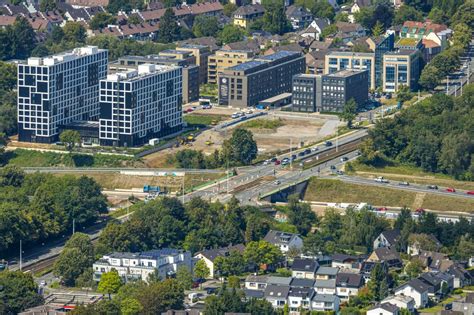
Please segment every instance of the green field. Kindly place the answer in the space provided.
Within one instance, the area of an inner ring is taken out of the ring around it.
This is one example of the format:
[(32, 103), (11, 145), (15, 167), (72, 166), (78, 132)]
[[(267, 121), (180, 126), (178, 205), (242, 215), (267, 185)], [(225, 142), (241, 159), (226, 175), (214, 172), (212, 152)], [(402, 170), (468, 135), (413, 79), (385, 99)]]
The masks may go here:
[(336, 179), (322, 179), (312, 178), (310, 181), (305, 193), (304, 199), (310, 201), (356, 203), (365, 202), (375, 206), (409, 207), (410, 208), (420, 207), (432, 210), (447, 211), (474, 212), (474, 202), (472, 199), (443, 196), (432, 194), (418, 194), (414, 192), (406, 191), (395, 189), (346, 183)]
[(185, 122), (189, 125), (211, 125), (213, 120), (219, 122), (225, 119), (227, 117), (220, 115), (207, 115), (189, 114), (183, 116)]
[(246, 122), (241, 125), (242, 128), (257, 129), (271, 129), (273, 130), (278, 128), (284, 125), (284, 122), (280, 119), (271, 119), (273, 120), (267, 119), (263, 119), (259, 118), (261, 119), (254, 119)]
[(7, 164), (14, 165), (21, 167), (124, 167), (122, 166), (130, 167), (142, 165), (141, 161), (131, 157), (116, 155), (107, 155), (101, 154), (91, 155), (72, 153), (74, 154), (65, 154), (53, 152), (44, 152), (21, 149), (15, 149), (17, 150), (7, 152), (6, 155)]

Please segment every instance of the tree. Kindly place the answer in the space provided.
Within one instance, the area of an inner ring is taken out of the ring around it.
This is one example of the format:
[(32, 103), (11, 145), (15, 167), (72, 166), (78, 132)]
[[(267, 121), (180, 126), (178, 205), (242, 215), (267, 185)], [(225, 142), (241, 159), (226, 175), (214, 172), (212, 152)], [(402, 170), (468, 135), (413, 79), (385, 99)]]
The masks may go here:
[(397, 92), (397, 101), (403, 104), (405, 102), (411, 99), (412, 98), (412, 94), (409, 87), (407, 85), (403, 85), (401, 86), (400, 86)]
[(76, 144), (81, 142), (81, 137), (78, 131), (72, 130), (66, 130), (61, 133), (59, 137), (61, 142), (63, 142), (66, 148), (71, 152), (75, 146)]
[(253, 133), (245, 129), (238, 128), (234, 130), (230, 139), (224, 141), (223, 147), (224, 155), (225, 156), (224, 161), (229, 161), (233, 164), (242, 165), (248, 165), (256, 158), (257, 154), (257, 146), (256, 142), (253, 138)]
[(394, 22), (392, 22), (396, 25), (401, 25), (406, 21), (423, 21), (423, 16), (421, 12), (417, 10), (413, 7), (409, 5), (404, 5), (399, 8), (399, 9), (395, 11)]
[[(193, 272), (195, 277), (198, 279), (200, 279), (204, 280), (209, 277), (210, 273), (210, 271), (205, 262), (205, 261), (201, 259), (196, 262)], [(201, 285), (202, 288), (202, 282), (200, 285)]]
[(175, 41), (179, 39), (180, 31), (179, 27), (176, 21), (176, 17), (174, 12), (172, 8), (167, 8), (164, 14), (160, 20), (159, 36), (158, 38), (159, 42), (164, 43), (170, 43)]
[(112, 293), (117, 293), (121, 286), (122, 286), (122, 282), (120, 277), (118, 273), (115, 269), (113, 269), (109, 272), (103, 273), (101, 276), (98, 286), (98, 292), (104, 293), (109, 295), (109, 300), (110, 298)]
[(247, 244), (244, 253), (244, 257), (247, 262), (251, 265), (258, 267), (264, 271), (269, 265), (275, 265), (279, 263), (283, 258), (279, 248), (265, 241), (255, 241)]
[(136, 25), (142, 23), (142, 21), (140, 17), (139, 18), (138, 14), (132, 14), (134, 15), (130, 15), (127, 21), (127, 24), (134, 25)]
[(139, 314), (143, 311), (143, 307), (137, 299), (133, 298), (127, 298), (121, 301), (120, 308), (121, 314), (126, 315), (134, 315)]
[(95, 15), (92, 18), (89, 23), (90, 28), (93, 30), (98, 30), (107, 27), (108, 25), (115, 24), (116, 22), (116, 18), (112, 15), (108, 13), (104, 12), (100, 12)]
[(474, 241), (471, 236), (471, 239), (467, 234), (462, 236), (461, 237), (457, 246), (457, 248), (456, 255), (460, 258), (458, 259), (467, 260), (474, 256)]
[(23, 170), (18, 167), (14, 165), (8, 165), (1, 169), (0, 170), (0, 186), (2, 187), (7, 186), (20, 187), (23, 183), (25, 176), (25, 174)]
[(148, 314), (160, 314), (170, 309), (183, 309), (184, 291), (180, 284), (174, 279), (167, 279), (160, 282), (154, 282), (138, 291), (134, 297), (139, 301)]
[(176, 275), (176, 279), (178, 283), (182, 286), (183, 290), (190, 290), (192, 287), (193, 282), (193, 278), (192, 274), (188, 268), (184, 266), (182, 266), (178, 268)]
[(219, 26), (218, 21), (216, 17), (211, 17), (203, 15), (199, 15), (194, 19), (193, 30), (194, 35), (197, 37), (211, 36), (214, 37), (216, 36), (219, 30)]
[(262, 3), (265, 9), (265, 12), (263, 18), (263, 29), (268, 32), (281, 35), (287, 32), (291, 29), (291, 25), (288, 20), (285, 13), (285, 9), (283, 1), (275, 0), (264, 0)]
[(314, 256), (321, 254), (326, 254), (325, 246), (326, 242), (319, 231), (314, 233), (311, 233), (306, 236), (303, 240), (303, 245), (304, 245), (303, 249), (305, 253), (309, 255)]
[(240, 289), (240, 278), (237, 276), (230, 276), (228, 279), (228, 284), (230, 288), (239, 289)]
[(21, 16), (17, 16), (12, 26), (6, 29), (7, 35), (10, 39), (6, 44), (12, 45), (9, 48), (11, 56), (18, 59), (25, 59), (30, 56), (31, 52), (35, 47), (37, 42), (36, 35), (33, 29), (27, 19)]
[(349, 17), (348, 13), (342, 12), (343, 13), (338, 13), (335, 17), (335, 22), (349, 22)]
[(414, 233), (410, 235), (408, 239), (408, 243), (411, 247), (415, 247), (419, 250), (431, 251), (435, 251), (438, 250), (437, 245), (433, 239), (427, 234), (422, 233), (420, 234), (416, 234)]
[(470, 29), (474, 29), (474, 1), (470, 0), (469, 1), (465, 1), (458, 9), (454, 15), (451, 19), (451, 21), (455, 21), (455, 23), (463, 23), (469, 26)]
[(60, 277), (65, 284), (69, 286), (73, 286), (79, 276), (85, 272), (90, 267), (94, 261), (94, 251), (93, 246), (87, 234), (79, 233), (75, 233), (66, 243), (64, 249), (60, 254), (54, 265), (54, 274)]
[(277, 313), (273, 307), (271, 303), (266, 300), (260, 299), (250, 299), (247, 303), (246, 308), (246, 312), (250, 313), (251, 314), (272, 315), (276, 315)]
[(438, 8), (434, 7), (429, 13), (428, 17), (433, 23), (440, 24), (445, 24), (448, 22), (448, 18), (449, 19), (444, 11)]
[(329, 2), (325, 1), (314, 1), (312, 4), (310, 9), (313, 14), (314, 15), (321, 18), (325, 18), (331, 20), (331, 21), (334, 19), (335, 15), (335, 10), (334, 8)]
[(342, 120), (346, 121), (347, 123), (348, 128), (352, 128), (352, 123), (356, 116), (357, 112), (357, 104), (354, 98), (351, 98), (344, 106), (343, 110), (340, 116)]
[(377, 263), (371, 272), (370, 279), (368, 283), (368, 286), (370, 294), (377, 302), (385, 298), (388, 294), (388, 276), (386, 272), (380, 263)]
[(233, 3), (229, 2), (230, 3), (225, 4), (223, 10), (224, 15), (231, 17), (234, 11), (237, 10), (238, 7)]
[(55, 0), (45, 0), (40, 2), (40, 11), (42, 12), (53, 11), (57, 9), (57, 5)]
[(459, 23), (454, 26), (453, 32), (453, 36), (452, 41), (453, 39), (453, 44), (459, 46), (463, 48), (467, 48), (468, 47), (471, 40), (470, 33), (471, 35), (471, 31), (468, 25), (464, 23)]
[(441, 75), (440, 71), (436, 67), (429, 64), (423, 69), (420, 76), (419, 83), (422, 87), (428, 90), (432, 90), (441, 83), (442, 76)]
[(288, 200), (288, 217), (289, 223), (295, 225), (301, 235), (306, 236), (311, 230), (313, 224), (317, 223), (317, 218), (315, 214), (308, 203), (300, 203), (297, 195), (291, 195)]
[(240, 41), (243, 40), (243, 30), (237, 26), (230, 24), (226, 24), (223, 28), (218, 34), (217, 37), (218, 41), (222, 44), (227, 44)]
[(241, 275), (245, 271), (246, 267), (245, 263), (244, 258), (241, 252), (235, 250), (231, 250), (228, 256), (220, 256), (215, 259), (214, 264), (215, 272), (224, 277), (235, 275)]
[(325, 38), (336, 35), (338, 31), (338, 27), (334, 24), (331, 24), (324, 28), (322, 32), (321, 33), (321, 37), (324, 38)]
[(107, 7), (107, 11), (112, 14), (117, 14), (118, 12), (119, 11), (130, 12), (134, 9), (142, 9), (144, 5), (144, 1), (142, 0), (110, 0), (108, 5)]
[(62, 29), (64, 33), (64, 40), (68, 42), (81, 43), (85, 43), (85, 40), (87, 36), (85, 28), (80, 23), (76, 22), (72, 22), (68, 21)]
[(372, 29), (372, 35), (376, 37), (383, 35), (385, 31), (384, 28), (383, 24), (379, 21), (378, 20)]
[(14, 64), (0, 61), (0, 73), (2, 73), (2, 76), (0, 78), (0, 92), (4, 93), (13, 89), (16, 87), (17, 73), (17, 68)]
[(413, 258), (405, 267), (404, 271), (407, 276), (411, 278), (415, 278), (419, 276), (422, 272), (424, 268), (423, 264), (421, 260), (417, 258)]
[(0, 295), (2, 298), (0, 301), (0, 305), (3, 309), (2, 314), (12, 315), (17, 314), (28, 308), (43, 304), (43, 298), (38, 293), (38, 288), (31, 274), (27, 274), (20, 271), (12, 271), (6, 270), (1, 272), (0, 273)]

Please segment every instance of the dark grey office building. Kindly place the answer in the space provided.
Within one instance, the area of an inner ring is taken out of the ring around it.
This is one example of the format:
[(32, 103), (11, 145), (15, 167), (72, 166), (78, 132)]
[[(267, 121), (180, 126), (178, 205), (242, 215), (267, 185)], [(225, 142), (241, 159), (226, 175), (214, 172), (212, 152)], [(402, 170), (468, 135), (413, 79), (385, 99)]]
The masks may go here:
[(326, 112), (342, 112), (345, 104), (347, 102), (353, 97), (359, 107), (367, 102), (368, 98), (368, 71), (364, 70), (345, 70), (322, 76), (322, 96), (321, 111)]
[(300, 74), (293, 77), (292, 102), (292, 111), (305, 112), (318, 112), (321, 102), (322, 93), (321, 89), (322, 75), (306, 74)]
[(291, 92), (292, 88), (292, 79), (294, 75), (304, 73), (305, 69), (305, 58), (300, 52), (281, 51), (274, 54), (260, 57), (250, 61), (225, 69), (219, 76), (218, 86), (219, 92), (219, 105), (222, 105), (243, 108), (257, 105), (261, 101), (286, 92)]
[(362, 70), (344, 70), (332, 74), (324, 75), (301, 74), (293, 77), (293, 85), (292, 110), (302, 112), (342, 112), (345, 103), (353, 97), (359, 106), (363, 105), (368, 100), (368, 71)]
[(184, 59), (177, 59), (173, 57), (153, 55), (146, 56), (127, 56), (119, 58), (116, 62), (109, 64), (109, 70), (117, 71), (135, 68), (139, 65), (144, 64), (166, 65), (171, 66), (178, 66), (182, 67), (182, 82), (183, 104), (194, 102), (199, 100), (199, 66), (190, 63)]

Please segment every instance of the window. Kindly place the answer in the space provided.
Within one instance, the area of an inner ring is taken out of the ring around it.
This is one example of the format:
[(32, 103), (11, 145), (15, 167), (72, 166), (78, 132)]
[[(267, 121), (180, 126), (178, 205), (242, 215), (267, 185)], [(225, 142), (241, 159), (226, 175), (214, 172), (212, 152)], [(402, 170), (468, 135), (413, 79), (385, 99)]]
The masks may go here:
[(386, 66), (386, 73), (385, 78), (386, 82), (394, 83), (395, 81), (395, 67), (393, 66)]
[(407, 66), (405, 65), (398, 65), (398, 73), (397, 80), (398, 78), (398, 83), (406, 83), (408, 82), (407, 75)]

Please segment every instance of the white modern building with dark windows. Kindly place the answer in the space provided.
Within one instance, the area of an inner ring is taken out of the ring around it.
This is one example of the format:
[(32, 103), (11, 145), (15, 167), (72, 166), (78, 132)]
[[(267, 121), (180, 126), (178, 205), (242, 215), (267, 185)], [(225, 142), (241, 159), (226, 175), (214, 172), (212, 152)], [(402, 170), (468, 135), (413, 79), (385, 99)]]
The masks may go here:
[(131, 70), (110, 74), (100, 82), (100, 102), (99, 137), (101, 145), (126, 146), (135, 146), (144, 144), (150, 139), (163, 137), (180, 131), (182, 127), (182, 68), (171, 66), (144, 64), (138, 66), (138, 70)]
[(91, 45), (60, 54), (42, 58), (30, 57), (25, 64), (18, 64), (18, 120), (19, 140), (29, 142), (50, 143), (58, 141), (60, 130), (65, 126), (81, 121), (97, 121), (99, 117), (99, 81), (107, 76), (108, 51)]

